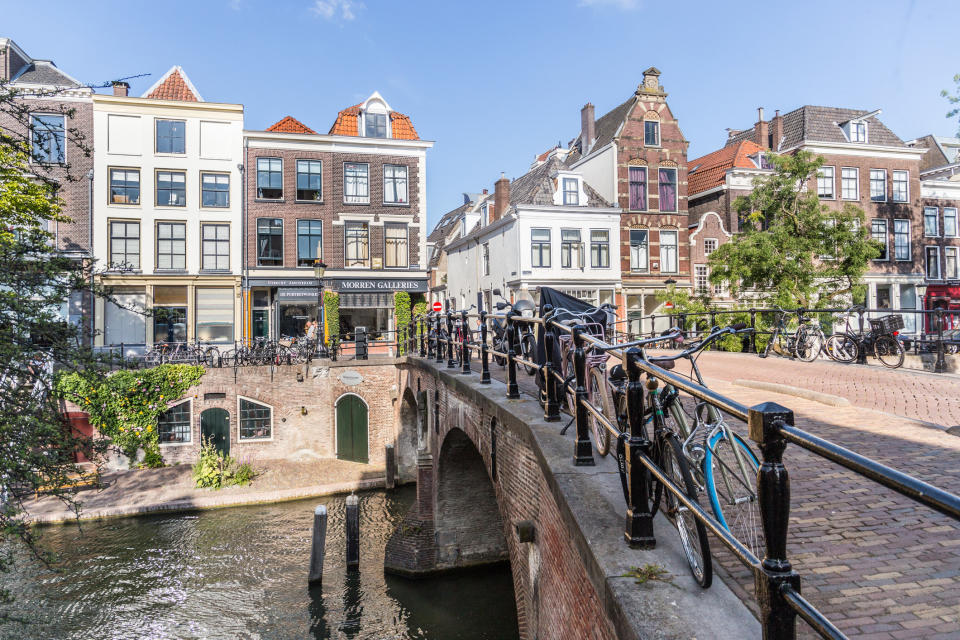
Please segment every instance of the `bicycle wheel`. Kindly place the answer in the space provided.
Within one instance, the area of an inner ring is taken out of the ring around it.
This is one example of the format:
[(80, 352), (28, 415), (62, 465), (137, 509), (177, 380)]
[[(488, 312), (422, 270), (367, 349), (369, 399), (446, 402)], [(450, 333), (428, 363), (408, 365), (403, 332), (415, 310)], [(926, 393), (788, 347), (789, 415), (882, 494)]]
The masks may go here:
[(220, 353), (218, 348), (214, 346), (210, 346), (203, 354), (204, 364), (209, 367), (220, 367), (222, 362)]
[[(520, 347), (522, 357), (528, 360), (535, 361), (537, 349), (536, 339), (533, 333), (524, 333), (521, 338)], [(524, 364), (523, 367), (527, 374), (532, 376), (538, 371), (538, 367), (528, 365)]]
[(809, 329), (801, 329), (797, 334), (795, 346), (795, 354), (798, 359), (805, 362), (810, 362), (816, 359), (821, 352), (823, 343), (822, 336), (819, 332)]
[(824, 349), (828, 356), (835, 361), (843, 363), (851, 363), (856, 359), (858, 352), (858, 344), (852, 337), (844, 333), (833, 333), (826, 341)]
[[(664, 513), (674, 524), (678, 530), (685, 555), (693, 577), (701, 587), (708, 588), (712, 582), (712, 561), (705, 527), (671, 491), (664, 491)], [(692, 501), (697, 502), (697, 491), (687, 461), (682, 451), (682, 447), (676, 435), (670, 432), (664, 432), (660, 439), (660, 463), (665, 475), (681, 488)]]
[[(719, 430), (709, 438), (703, 463), (706, 491), (718, 521), (759, 558), (763, 557), (765, 546), (756, 490), (756, 476), (759, 465), (758, 459), (746, 443), (737, 435), (732, 433), (733, 443), (723, 430)], [(743, 464), (742, 468), (738, 458)]]
[(576, 415), (576, 381), (574, 363), (574, 352), (570, 349), (563, 357), (563, 361), (561, 365), (561, 372), (565, 379), (569, 377), (573, 376), (569, 383), (565, 387), (565, 395), (564, 404), (566, 404), (569, 413), (572, 417)]
[[(611, 418), (612, 410), (612, 400), (606, 386), (606, 380), (603, 372), (599, 367), (595, 367), (590, 370), (588, 392), (591, 403), (598, 407), (602, 412), (612, 423), (616, 423), (616, 417)], [(610, 437), (610, 431), (590, 412), (589, 419), (591, 433), (597, 453), (601, 456), (605, 456), (609, 453)]]
[(903, 364), (905, 355), (902, 344), (892, 336), (888, 335), (883, 335), (876, 338), (873, 346), (874, 350), (874, 354), (883, 365), (889, 368), (898, 368)]

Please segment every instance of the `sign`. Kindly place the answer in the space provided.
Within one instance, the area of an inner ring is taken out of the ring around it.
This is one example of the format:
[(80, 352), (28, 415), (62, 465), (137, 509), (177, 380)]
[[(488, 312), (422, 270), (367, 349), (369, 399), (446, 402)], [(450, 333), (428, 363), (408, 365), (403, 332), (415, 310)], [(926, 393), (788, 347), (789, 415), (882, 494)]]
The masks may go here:
[(432, 310), (435, 312), (441, 312), (442, 310), (442, 303), (439, 301), (435, 301), (432, 306)]
[(666, 301), (668, 302), (665, 302), (664, 307), (666, 309), (672, 309), (674, 308), (674, 304), (670, 301)]
[(315, 303), (318, 299), (319, 289), (315, 287), (311, 288), (302, 287), (298, 288), (278, 288), (276, 297), (280, 300), (292, 300), (311, 301)]
[(246, 280), (249, 287), (308, 287), (314, 289), (314, 296), (316, 296), (316, 290), (318, 283), (317, 278), (263, 278), (251, 277)]
[(340, 382), (348, 386), (354, 386), (362, 383), (364, 379), (360, 373), (351, 369), (346, 369), (338, 378)]
[(380, 292), (397, 291), (428, 292), (428, 281), (424, 279), (381, 279), (377, 278), (359, 279), (334, 278), (327, 280), (336, 291), (355, 291)]

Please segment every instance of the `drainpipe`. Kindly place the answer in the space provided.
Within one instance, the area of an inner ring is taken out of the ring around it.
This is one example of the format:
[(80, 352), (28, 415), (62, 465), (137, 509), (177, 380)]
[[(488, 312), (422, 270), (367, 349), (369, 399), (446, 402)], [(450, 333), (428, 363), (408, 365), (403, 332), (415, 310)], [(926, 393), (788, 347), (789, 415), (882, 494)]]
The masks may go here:
[(240, 173), (241, 181), (241, 232), (242, 236), (241, 271), (241, 311), (242, 315), (241, 326), (241, 340), (246, 339), (248, 318), (247, 281), (248, 276), (247, 267), (248, 262), (247, 258), (246, 205), (247, 195), (245, 167), (248, 151), (248, 140), (244, 136), (244, 144), (243, 163), (239, 163), (237, 167)]
[(90, 325), (89, 338), (91, 347), (93, 346), (95, 337), (95, 308), (94, 285), (94, 237), (93, 226), (94, 222), (93, 209), (93, 189), (94, 169), (91, 168), (86, 175), (88, 182), (88, 250), (90, 258), (90, 313), (89, 321)]

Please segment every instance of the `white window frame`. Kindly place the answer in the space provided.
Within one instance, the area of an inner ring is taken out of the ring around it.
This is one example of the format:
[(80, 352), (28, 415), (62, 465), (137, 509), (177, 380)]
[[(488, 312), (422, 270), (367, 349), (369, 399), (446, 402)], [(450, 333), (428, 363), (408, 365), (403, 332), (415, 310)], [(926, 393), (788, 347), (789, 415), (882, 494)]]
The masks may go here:
[[(406, 165), (391, 163), (384, 163), (383, 168), (383, 204), (394, 206), (410, 206), (409, 187), (409, 169)], [(387, 200), (387, 185), (388, 179), (393, 182), (393, 186), (394, 196), (397, 192), (397, 185), (402, 181), (404, 191), (403, 195), (404, 199), (398, 200)], [(398, 169), (403, 169), (403, 178), (396, 175)], [(393, 175), (387, 178), (387, 167), (391, 168)]]
[[(709, 280), (709, 269), (708, 265), (702, 264), (696, 264), (694, 267), (694, 295), (709, 295), (711, 291)], [(701, 278), (703, 281), (703, 286), (701, 287), (700, 282)]]
[[(704, 254), (705, 258), (709, 258), (710, 255), (719, 247), (719, 243), (717, 238), (706, 238), (703, 240), (704, 244)], [(708, 250), (708, 243), (712, 243), (712, 248)]]
[[(923, 209), (923, 232), (925, 238), (936, 238), (940, 237), (939, 212), (939, 207), (925, 206)], [(929, 211), (933, 211), (933, 219), (935, 227), (932, 234), (928, 233), (927, 224), (927, 216)]]
[[(552, 229), (547, 227), (535, 227), (530, 229), (531, 251), (531, 268), (552, 268)], [(541, 264), (535, 264), (533, 258), (533, 253), (534, 241), (533, 234), (538, 231), (547, 231), (547, 241), (539, 240), (536, 241), (537, 245), (546, 245), (546, 264), (543, 264), (543, 258), (544, 254), (542, 246), (538, 249), (538, 257)]]
[[(359, 205), (370, 204), (370, 164), (363, 162), (344, 161), (342, 164), (343, 194), (343, 204)], [(346, 168), (347, 164), (366, 167), (366, 195), (348, 195), (347, 191)]]
[[(275, 435), (275, 407), (258, 399), (240, 395), (237, 395), (236, 414), (237, 442), (273, 442)], [(270, 438), (245, 438), (241, 437), (242, 420), (242, 415), (240, 406), (241, 400), (245, 400), (266, 407), (270, 409)]]
[[(178, 442), (167, 442), (161, 441), (159, 442), (160, 446), (167, 447), (188, 446), (193, 444), (193, 430), (194, 426), (193, 409), (193, 398), (190, 398), (176, 402), (166, 408), (167, 411), (183, 404), (189, 404), (190, 421), (189, 440)], [(157, 426), (158, 435), (159, 437), (159, 423)]]
[[(602, 229), (589, 229), (590, 251), (590, 261), (591, 269), (609, 269), (611, 266), (611, 252), (610, 248), (611, 242), (611, 234), (609, 229), (602, 228)], [(602, 257), (604, 253), (603, 248), (606, 247), (606, 264), (594, 264), (594, 249), (595, 245), (598, 249), (596, 258)], [(601, 233), (606, 233), (606, 241), (594, 241), (593, 236), (594, 232)]]
[[(954, 238), (960, 236), (960, 217), (958, 217), (958, 211), (957, 207), (943, 207), (943, 237), (947, 237)], [(947, 226), (948, 212), (951, 212), (950, 218), (952, 218), (953, 222), (954, 234), (947, 234)]]
[[(911, 221), (908, 219), (894, 219), (894, 231), (893, 235), (894, 239), (894, 262), (909, 262), (913, 260), (912, 253), (912, 230)], [(897, 257), (897, 230), (896, 232), (897, 222), (902, 222), (906, 223), (907, 231), (907, 240), (908, 258), (901, 258)]]
[[(941, 269), (942, 263), (941, 265), (939, 246), (935, 245), (924, 245), (924, 273), (927, 280), (943, 280), (943, 274)], [(936, 277), (931, 277), (929, 274), (929, 250), (933, 248), (936, 252), (937, 264), (937, 273)]]
[[(576, 269), (581, 268), (583, 247), (582, 230), (578, 228), (560, 228), (561, 236), (560, 234), (561, 261), (560, 265), (561, 269)], [(575, 242), (563, 239), (565, 232), (576, 232), (577, 238)], [(569, 264), (565, 264), (565, 258), (569, 258)], [(569, 253), (565, 250), (569, 248)]]
[[(371, 247), (371, 226), (368, 221), (356, 220), (345, 220), (343, 229), (344, 251), (344, 269), (370, 269), (372, 264)], [(366, 231), (366, 258), (359, 264), (347, 264), (348, 260), (356, 261), (358, 260), (348, 257), (349, 252), (348, 247), (349, 240), (347, 232), (347, 228), (354, 225), (361, 225)]]
[[(679, 233), (678, 229), (660, 229), (658, 232), (658, 243), (660, 262), (660, 273), (669, 274), (679, 274)], [(664, 249), (671, 246), (673, 249), (675, 263), (670, 271), (665, 268)], [(673, 234), (674, 239), (673, 243), (668, 245), (663, 242), (663, 233)]]
[[(662, 134), (661, 121), (653, 119), (644, 119), (643, 123), (644, 131), (644, 147), (657, 148), (662, 147)], [(648, 144), (646, 138), (647, 122), (656, 124), (656, 142), (653, 144)]]
[(575, 178), (562, 177), (562, 186), (563, 198), (562, 202), (564, 206), (579, 206), (579, 181)]
[[(158, 117), (154, 119), (154, 155), (163, 156), (185, 156), (187, 153), (187, 123), (186, 119), (173, 118), (169, 117)], [(160, 122), (179, 122), (183, 124), (184, 136), (184, 152), (170, 151), (158, 151), (158, 145), (159, 141), (158, 128)]]
[[(910, 193), (910, 185), (909, 170), (894, 170), (892, 173), (892, 189), (891, 198), (892, 202), (902, 202), (904, 203), (909, 202), (910, 198), (909, 191)], [(897, 191), (896, 187), (898, 182), (897, 178), (898, 174), (905, 175), (905, 180), (903, 181), (905, 185), (905, 198), (901, 200), (897, 198)]]
[(489, 243), (484, 243), (481, 248), (482, 262), (483, 275), (488, 276), (490, 275), (490, 264)]
[[(817, 173), (817, 194), (820, 199), (835, 200), (837, 196), (836, 189), (836, 167), (832, 165), (824, 165), (826, 166), (821, 166)], [(824, 172), (828, 169), (830, 170), (830, 175), (829, 179), (830, 185), (830, 195), (821, 194), (822, 187), (828, 179)]]
[[(944, 267), (943, 279), (948, 280), (955, 280), (960, 279), (960, 247), (954, 246), (944, 247), (943, 269)], [(951, 274), (946, 272), (946, 268), (948, 263), (947, 258), (948, 253), (953, 255), (953, 264), (954, 272)]]
[[(887, 190), (887, 173), (886, 169), (875, 169), (871, 168), (870, 170), (869, 189), (870, 201), (875, 202), (886, 202), (888, 197)], [(881, 198), (877, 199), (874, 194), (875, 173), (882, 174), (882, 180), (883, 192)]]
[[(30, 141), (29, 145), (30, 149), (29, 158), (30, 164), (38, 164), (42, 166), (53, 166), (58, 165), (62, 166), (68, 164), (67, 149), (67, 135), (68, 131), (67, 122), (67, 115), (63, 113), (49, 112), (31, 112), (29, 115), (30, 126), (29, 133)], [(43, 117), (46, 116), (53, 116), (62, 118), (63, 122), (63, 149), (62, 147), (63, 160), (59, 160), (55, 162), (49, 162), (37, 160), (34, 153), (34, 121), (36, 117)]]
[[(200, 270), (206, 272), (213, 272), (222, 273), (231, 271), (230, 261), (231, 257), (231, 241), (230, 236), (232, 231), (230, 223), (225, 222), (203, 222), (200, 226), (200, 238), (201, 242), (200, 253)], [(226, 226), (228, 237), (226, 241), (227, 254), (226, 252), (227, 269), (207, 268), (205, 261), (208, 255), (214, 256), (215, 260), (222, 257), (220, 253), (210, 254), (206, 253), (206, 243), (212, 240), (215, 248), (219, 248), (225, 242), (218, 238), (209, 239), (205, 238), (205, 229), (209, 227), (217, 228)]]
[[(646, 241), (641, 245), (634, 245), (628, 235), (628, 239), (630, 243), (630, 273), (649, 273), (650, 267), (650, 229), (632, 229), (630, 231), (631, 235), (634, 231), (646, 233)], [(645, 246), (645, 261), (643, 265), (634, 267), (634, 256), (633, 247), (636, 246)]]
[(873, 218), (871, 221), (871, 227), (870, 229), (871, 239), (879, 241), (879, 240), (874, 234), (874, 229), (873, 224), (876, 222), (883, 222), (883, 234), (884, 236), (883, 243), (885, 247), (885, 257), (881, 258), (874, 258), (874, 261), (881, 262), (885, 262), (890, 261), (889, 234), (890, 236), (889, 221), (885, 218)]
[[(849, 135), (849, 141), (859, 143), (868, 143), (868, 124), (864, 121), (855, 121), (848, 123)], [(855, 133), (861, 131), (860, 127), (862, 127), (863, 138)]]
[[(850, 201), (860, 201), (859, 186), (859, 169), (855, 167), (841, 167), (841, 185), (840, 196), (841, 200)], [(844, 177), (844, 171), (854, 171), (855, 194), (852, 198), (844, 196), (845, 190), (845, 181), (849, 179)]]

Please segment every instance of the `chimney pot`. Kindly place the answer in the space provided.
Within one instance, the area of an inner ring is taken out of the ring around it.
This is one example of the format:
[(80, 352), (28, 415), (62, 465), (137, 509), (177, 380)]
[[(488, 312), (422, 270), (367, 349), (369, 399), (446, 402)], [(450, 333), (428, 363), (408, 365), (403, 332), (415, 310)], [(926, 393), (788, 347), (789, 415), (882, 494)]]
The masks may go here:
[(754, 128), (754, 142), (763, 149), (770, 149), (771, 143), (769, 136), (769, 123), (763, 119), (764, 115), (763, 107), (758, 107), (758, 120)]
[(581, 110), (581, 155), (587, 155), (595, 139), (595, 109), (593, 104), (588, 102)]
[(502, 171), (501, 178), (496, 181), (494, 191), (494, 203), (493, 214), (490, 221), (500, 219), (505, 213), (509, 205), (510, 197), (510, 182)]
[(758, 110), (758, 121), (763, 121), (764, 119), (764, 111), (763, 107), (759, 107)]
[(488, 190), (487, 188), (483, 188), (482, 191), (483, 194), (486, 195), (488, 194)]
[(121, 97), (127, 97), (128, 95), (130, 84), (124, 81), (116, 81), (112, 83), (113, 89), (113, 95)]

